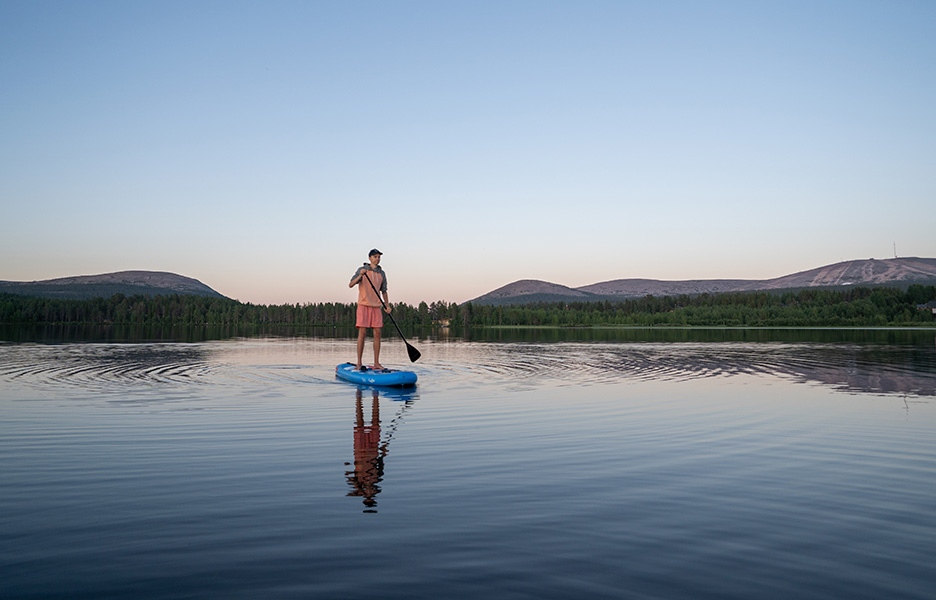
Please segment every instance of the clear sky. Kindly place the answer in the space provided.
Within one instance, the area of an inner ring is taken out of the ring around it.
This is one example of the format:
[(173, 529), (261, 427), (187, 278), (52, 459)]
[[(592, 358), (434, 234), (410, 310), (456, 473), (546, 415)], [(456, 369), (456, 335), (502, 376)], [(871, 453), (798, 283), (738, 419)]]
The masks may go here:
[(60, 1), (0, 0), (0, 280), (26, 281), (127, 270), (170, 271), (200, 280), (227, 296), (254, 303), (354, 302), (347, 282), (373, 246), (383, 250), (392, 301), (466, 301), (518, 279), (539, 279), (575, 287), (613, 279), (771, 278), (844, 260), (900, 256), (936, 256), (936, 1), (914, 1), (515, 1)]

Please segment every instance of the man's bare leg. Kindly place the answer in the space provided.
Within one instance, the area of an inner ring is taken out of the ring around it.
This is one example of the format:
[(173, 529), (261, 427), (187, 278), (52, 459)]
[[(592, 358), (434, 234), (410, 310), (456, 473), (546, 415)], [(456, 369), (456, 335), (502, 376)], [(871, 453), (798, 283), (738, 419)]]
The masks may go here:
[(381, 331), (378, 327), (373, 329), (374, 343), (374, 368), (377, 369), (384, 369), (380, 364), (379, 357), (380, 353), (381, 339)]
[(362, 366), (362, 361), (366, 335), (366, 328), (362, 327), (358, 328), (357, 353), (357, 369), (360, 370)]

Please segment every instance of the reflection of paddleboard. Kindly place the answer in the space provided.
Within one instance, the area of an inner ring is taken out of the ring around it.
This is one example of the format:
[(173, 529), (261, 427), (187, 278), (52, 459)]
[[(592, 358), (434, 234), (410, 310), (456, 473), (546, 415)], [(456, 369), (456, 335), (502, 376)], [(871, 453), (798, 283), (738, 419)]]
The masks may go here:
[(336, 366), (336, 375), (340, 378), (351, 382), (368, 385), (379, 386), (405, 386), (414, 385), (418, 378), (414, 372), (389, 369), (377, 370), (366, 367), (366, 370), (357, 370), (353, 363), (345, 363)]

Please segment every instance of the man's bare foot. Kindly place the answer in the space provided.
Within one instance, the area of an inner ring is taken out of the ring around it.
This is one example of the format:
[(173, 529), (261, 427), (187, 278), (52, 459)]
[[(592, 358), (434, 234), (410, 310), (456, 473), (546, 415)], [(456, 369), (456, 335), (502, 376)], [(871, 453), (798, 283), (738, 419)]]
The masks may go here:
[(384, 367), (379, 364), (376, 364), (372, 366), (374, 370), (384, 370)]
[(355, 368), (355, 369), (360, 371), (362, 368), (362, 364), (358, 363)]

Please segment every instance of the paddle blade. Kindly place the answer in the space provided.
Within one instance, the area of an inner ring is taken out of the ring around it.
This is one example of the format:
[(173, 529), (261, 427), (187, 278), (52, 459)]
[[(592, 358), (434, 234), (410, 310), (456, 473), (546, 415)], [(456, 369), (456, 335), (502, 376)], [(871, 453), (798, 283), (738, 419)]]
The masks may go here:
[(417, 349), (408, 343), (406, 343), (407, 351), (411, 362), (416, 362), (420, 358), (421, 354)]

